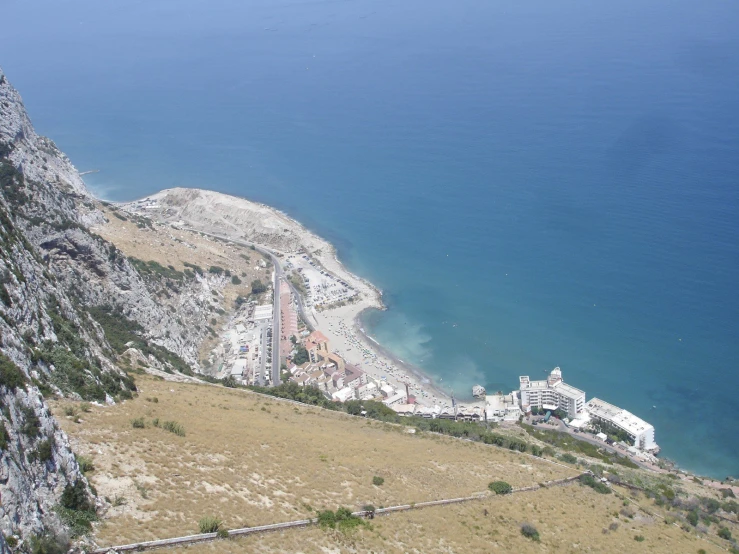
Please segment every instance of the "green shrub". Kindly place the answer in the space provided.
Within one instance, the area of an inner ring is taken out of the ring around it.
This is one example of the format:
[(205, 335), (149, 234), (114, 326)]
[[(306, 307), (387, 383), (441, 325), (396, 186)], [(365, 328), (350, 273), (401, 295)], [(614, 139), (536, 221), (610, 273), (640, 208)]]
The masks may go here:
[(3, 421), (0, 421), (0, 450), (6, 450), (8, 446), (10, 438), (9, 434)]
[(586, 474), (580, 477), (580, 483), (585, 486), (587, 486), (602, 494), (608, 494), (612, 493), (611, 489), (608, 486), (594, 478), (591, 474)]
[(164, 421), (161, 425), (163, 429), (164, 429), (178, 436), (185, 437), (185, 431), (184, 427), (180, 424), (174, 421)]
[(723, 539), (727, 540), (731, 540), (732, 538), (732, 534), (728, 528), (726, 527), (721, 527), (718, 532), (718, 536)]
[(73, 417), (77, 415), (77, 410), (72, 406), (68, 406), (64, 408), (64, 414), (69, 417)]
[(208, 270), (209, 273), (217, 275), (220, 275), (224, 273), (224, 269), (219, 266), (211, 266)]
[(223, 527), (219, 527), (217, 531), (216, 532), (218, 538), (222, 539), (226, 539), (230, 537), (229, 531)]
[(199, 522), (199, 527), (200, 533), (213, 533), (217, 532), (220, 528), (222, 524), (222, 520), (214, 516), (207, 516), (202, 518)]
[(27, 380), (25, 375), (15, 363), (2, 353), (0, 353), (0, 386), (3, 386), (12, 391), (15, 391), (17, 387), (22, 387), (26, 384)]
[(360, 517), (353, 515), (349, 509), (340, 506), (335, 513), (330, 510), (320, 511), (317, 512), (317, 522), (321, 527), (334, 529), (338, 526), (339, 530), (343, 532), (347, 532), (366, 523)]
[(634, 538), (635, 541), (639, 542), (643, 542), (645, 539), (645, 537), (641, 535), (636, 535)]
[(372, 484), (379, 487), (380, 485), (381, 487), (384, 483), (384, 478), (379, 476), (374, 476), (372, 480)]
[(264, 284), (258, 279), (252, 281), (251, 286), (251, 290), (252, 294), (256, 295), (259, 294), (266, 292), (267, 288), (265, 284)]
[(521, 526), (521, 534), (526, 537), (532, 540), (536, 541), (540, 541), (540, 536), (538, 531), (532, 524), (528, 523), (523, 523)]
[(569, 453), (564, 453), (558, 458), (562, 461), (571, 464), (576, 464), (577, 462), (577, 458), (573, 455)]
[(242, 282), (240, 278), (238, 276), (234, 275), (233, 275), (231, 279), (232, 284), (234, 285), (238, 285), (242, 284)]
[(91, 458), (84, 456), (75, 456), (80, 470), (84, 474), (95, 470), (93, 461)]
[(93, 509), (92, 505), (89, 498), (83, 481), (79, 479), (72, 484), (68, 484), (64, 490), (60, 501), (62, 507), (72, 510), (79, 511), (85, 511)]
[(21, 427), (21, 432), (29, 438), (34, 438), (39, 436), (40, 434), (41, 423), (37, 415), (32, 407), (25, 406), (21, 406), (20, 410), (23, 416), (23, 423)]
[(40, 441), (36, 450), (36, 459), (42, 463), (44, 463), (51, 460), (53, 456), (53, 452), (54, 442), (53, 438), (49, 438), (42, 441)]
[(693, 527), (697, 526), (699, 519), (698, 513), (695, 511), (691, 511), (686, 515), (686, 519)]
[(511, 485), (504, 481), (495, 481), (490, 483), (489, 483), (488, 487), (490, 491), (495, 492), (495, 494), (502, 495), (509, 494), (513, 491)]
[(136, 429), (141, 429), (145, 428), (145, 421), (143, 417), (139, 417), (131, 420), (132, 427)]
[(159, 276), (177, 281), (182, 281), (186, 275), (182, 272), (178, 271), (172, 266), (164, 267), (158, 262), (152, 260), (148, 261), (141, 260), (134, 257), (130, 257), (129, 260), (134, 267), (143, 275), (152, 276)]

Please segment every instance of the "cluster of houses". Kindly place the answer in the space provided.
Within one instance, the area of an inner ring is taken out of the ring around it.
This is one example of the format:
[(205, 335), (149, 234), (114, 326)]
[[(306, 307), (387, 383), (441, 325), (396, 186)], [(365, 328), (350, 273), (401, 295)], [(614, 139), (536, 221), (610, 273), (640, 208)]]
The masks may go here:
[(289, 367), (290, 376), (289, 380), (303, 386), (315, 386), (337, 402), (345, 402), (349, 400), (376, 400), (381, 401), (388, 406), (407, 403), (409, 399), (408, 392), (403, 390), (399, 391), (384, 382), (379, 382), (370, 377), (360, 369), (353, 365), (345, 363), (344, 359), (330, 350), (328, 339), (319, 331), (314, 331), (304, 338), (303, 344), (308, 354), (308, 361), (298, 366), (294, 364)]
[(328, 340), (320, 331), (313, 331), (303, 342), (310, 360), (300, 366), (293, 365), (290, 369), (290, 379), (303, 386), (315, 386), (339, 403), (351, 400), (377, 400), (394, 410), (398, 415), (466, 421), (514, 422), (531, 413), (533, 408), (555, 411), (560, 410), (568, 416), (565, 421), (570, 427), (577, 428), (605, 425), (624, 432), (629, 438), (634, 448), (642, 452), (655, 452), (659, 450), (654, 438), (654, 427), (627, 411), (595, 398), (586, 403), (585, 392), (565, 383), (560, 368), (555, 368), (545, 380), (533, 381), (527, 376), (520, 376), (520, 389), (507, 394), (484, 394), (484, 401), (468, 406), (456, 404), (452, 398), (452, 406), (424, 406), (416, 403), (415, 398), (409, 394), (408, 389), (399, 390), (384, 381), (376, 381), (354, 366), (345, 363), (341, 357), (331, 352)]

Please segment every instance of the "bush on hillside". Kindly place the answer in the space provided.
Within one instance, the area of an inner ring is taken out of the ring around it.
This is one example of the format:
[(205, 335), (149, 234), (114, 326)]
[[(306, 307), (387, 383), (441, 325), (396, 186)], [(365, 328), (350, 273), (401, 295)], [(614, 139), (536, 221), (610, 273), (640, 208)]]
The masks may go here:
[(266, 292), (267, 288), (265, 284), (258, 279), (252, 281), (251, 286), (251, 290), (252, 294), (257, 295)]
[(16, 390), (16, 388), (22, 387), (26, 384), (27, 380), (25, 375), (15, 363), (2, 353), (0, 353), (0, 386), (3, 386), (12, 391)]
[(532, 524), (528, 523), (523, 523), (521, 526), (521, 534), (526, 537), (532, 540), (536, 541), (540, 541), (540, 536), (538, 531)]
[(509, 494), (513, 491), (511, 485), (504, 481), (496, 481), (489, 483), (488, 488), (496, 494), (501, 495)]
[(589, 474), (585, 474), (580, 477), (580, 483), (593, 489), (597, 492), (603, 494), (609, 494), (613, 491), (605, 484), (597, 480), (596, 478)]
[(215, 533), (221, 528), (222, 522), (220, 518), (213, 516), (207, 516), (202, 518), (199, 522), (199, 527), (200, 533)]
[(174, 421), (164, 421), (161, 425), (162, 428), (178, 436), (184, 437), (186, 433), (184, 427), (180, 424)]

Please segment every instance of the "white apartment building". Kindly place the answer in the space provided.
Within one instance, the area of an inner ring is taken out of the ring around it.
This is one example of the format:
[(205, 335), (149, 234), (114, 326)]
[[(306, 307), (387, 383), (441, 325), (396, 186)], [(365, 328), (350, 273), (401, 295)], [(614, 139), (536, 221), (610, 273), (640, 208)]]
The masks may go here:
[(585, 410), (585, 392), (565, 383), (562, 379), (561, 368), (555, 367), (546, 380), (531, 381), (528, 376), (519, 376), (521, 409), (526, 413), (533, 407), (551, 410), (559, 408), (566, 412), (569, 418), (575, 418)]
[(655, 451), (659, 448), (655, 440), (655, 434), (654, 427), (635, 415), (625, 410), (597, 398), (593, 398), (586, 404), (586, 409), (593, 421), (606, 423), (626, 432), (637, 449), (645, 451)]

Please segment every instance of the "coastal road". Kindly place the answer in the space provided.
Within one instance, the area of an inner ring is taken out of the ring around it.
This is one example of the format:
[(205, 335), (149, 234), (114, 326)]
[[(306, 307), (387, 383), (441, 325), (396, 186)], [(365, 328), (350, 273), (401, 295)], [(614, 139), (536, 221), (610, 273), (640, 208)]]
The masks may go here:
[(280, 293), (280, 285), (282, 278), (282, 270), (278, 261), (270, 252), (274, 267), (273, 298), (273, 315), (272, 338), (272, 387), (280, 386), (280, 344), (281, 330)]
[[(257, 251), (269, 257), (274, 267), (273, 297), (272, 354), (271, 366), (272, 386), (278, 386), (280, 382), (280, 351), (279, 344), (281, 331), (280, 326), (281, 320), (279, 290), (280, 282), (284, 277), (283, 271), (278, 258), (269, 250), (250, 242), (237, 240), (226, 236), (201, 231), (193, 228), (184, 227), (182, 228), (188, 230), (243, 246), (252, 247)], [(296, 298), (300, 315), (310, 328), (310, 324), (303, 306), (302, 298), (293, 285), (287, 281)], [(266, 360), (263, 354), (262, 359), (260, 377), (258, 381), (259, 385), (263, 387), (266, 368)], [(263, 330), (262, 341), (263, 348), (266, 355), (266, 325)]]

